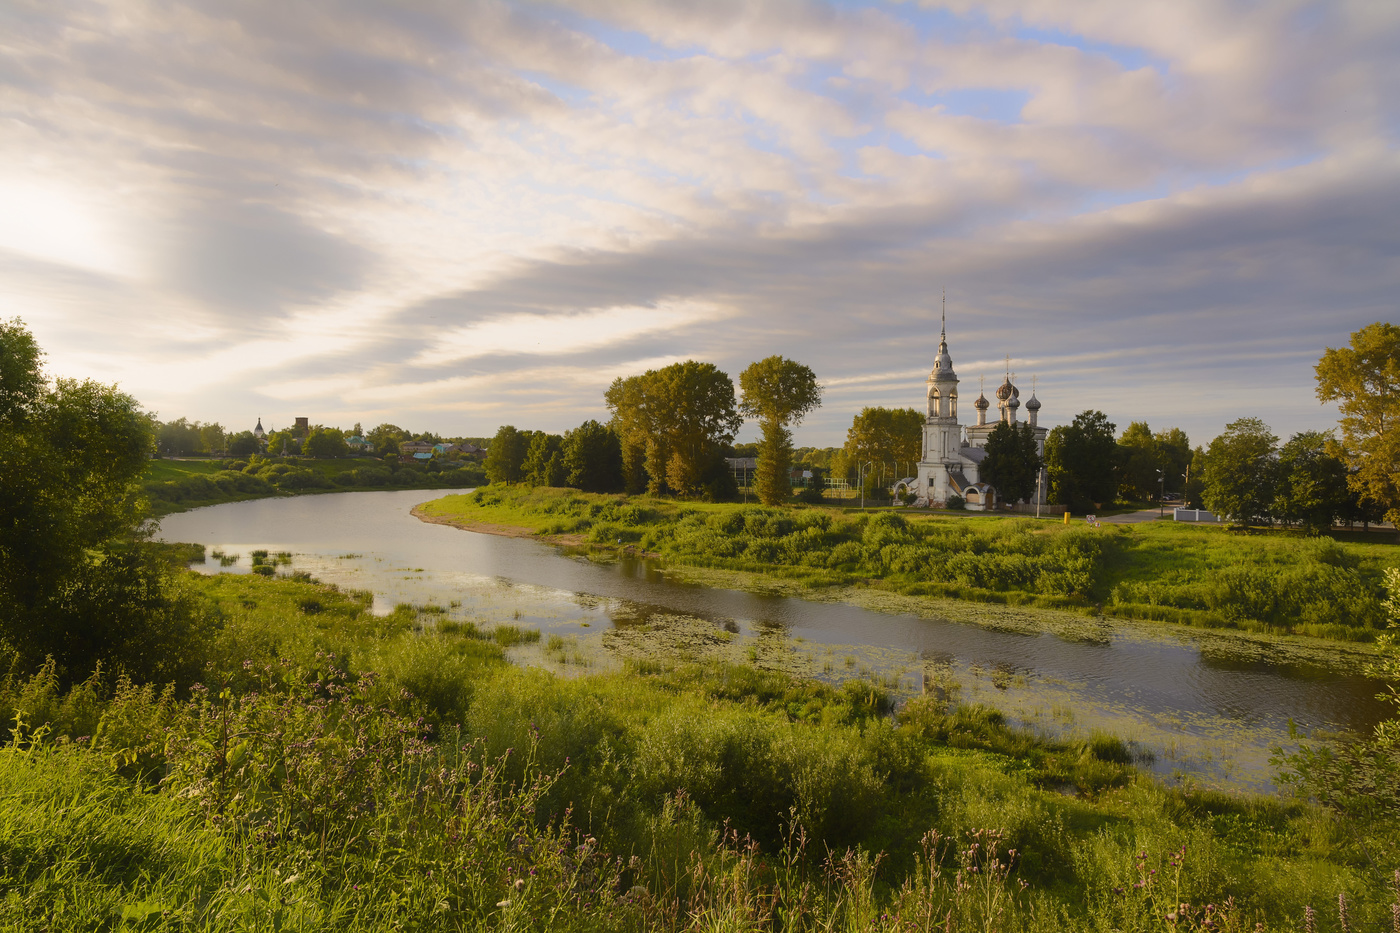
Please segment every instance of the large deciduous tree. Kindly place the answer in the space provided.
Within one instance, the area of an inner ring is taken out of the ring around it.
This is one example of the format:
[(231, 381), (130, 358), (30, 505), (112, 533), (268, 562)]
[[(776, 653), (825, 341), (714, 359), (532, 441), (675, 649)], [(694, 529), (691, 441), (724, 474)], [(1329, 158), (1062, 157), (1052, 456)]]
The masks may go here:
[(1086, 410), (1075, 417), (1072, 424), (1051, 429), (1046, 439), (1045, 458), (1050, 487), (1050, 498), (1078, 512), (1113, 501), (1117, 485), (1117, 444), (1114, 437), (1115, 426), (1101, 411)]
[(684, 497), (696, 494), (716, 467), (721, 445), (731, 442), (743, 419), (737, 412), (732, 379), (714, 365), (690, 360), (624, 379), (617, 378), (604, 396), (612, 415), (612, 424), (622, 442), (624, 465), (630, 491), (636, 482), (638, 466), (644, 464), (647, 490), (655, 495), (668, 491)]
[(866, 407), (854, 418), (843, 449), (848, 469), (858, 470), (860, 464), (868, 462), (885, 463), (897, 466), (901, 463), (915, 464), (922, 456), (924, 416), (914, 408), (892, 409), (880, 407)]
[(588, 420), (564, 436), (564, 463), (567, 473), (566, 480), (568, 485), (589, 492), (614, 492), (622, 488), (624, 477), (621, 445), (615, 431), (595, 420)]
[(1225, 432), (1213, 440), (1207, 449), (1202, 499), (1207, 508), (1221, 515), (1229, 516), (1233, 524), (1243, 526), (1272, 520), (1272, 510), (1278, 479), (1277, 438), (1262, 420), (1255, 418), (1241, 418), (1227, 425)]
[(187, 644), (189, 616), (178, 611), (167, 590), (167, 566), (136, 535), (142, 517), (138, 482), (154, 449), (153, 424), (131, 397), (106, 384), (60, 378), (51, 382), (41, 372), (42, 353), (21, 321), (0, 322), (0, 546), (0, 651), (11, 652), (29, 669), (51, 656), (66, 677), (82, 679), (98, 662), (143, 678), (178, 679)]
[(349, 450), (341, 430), (318, 425), (310, 429), (300, 448), (303, 456), (320, 459), (333, 459), (348, 456)]
[(523, 481), (532, 486), (560, 487), (565, 485), (567, 474), (564, 462), (563, 437), (543, 432), (533, 432), (522, 467)]
[(995, 487), (1001, 500), (1010, 503), (1031, 499), (1035, 492), (1036, 478), (1041, 466), (1034, 430), (1028, 423), (1010, 424), (1001, 421), (989, 434), (985, 446), (985, 456), (979, 469), (979, 478)]
[(1126, 500), (1142, 500), (1155, 498), (1161, 488), (1159, 471), (1163, 471), (1155, 438), (1146, 422), (1132, 422), (1123, 432), (1118, 441), (1119, 479), (1119, 494)]
[(1385, 508), (1385, 519), (1400, 525), (1400, 326), (1377, 322), (1351, 334), (1350, 347), (1326, 349), (1315, 369), (1318, 398), (1323, 402), (1337, 402), (1341, 411), (1342, 449), (1351, 470), (1349, 482), (1359, 494)]
[(528, 434), (523, 434), (511, 425), (505, 425), (500, 427), (490, 443), (484, 465), (490, 483), (510, 483), (519, 482), (523, 476), (523, 466), (530, 440)]
[(803, 364), (775, 355), (751, 364), (740, 375), (742, 397), (739, 408), (742, 413), (759, 421), (762, 437), (759, 447), (756, 481), (760, 500), (766, 505), (776, 505), (785, 502), (791, 494), (790, 476), (792, 461), (791, 427), (800, 422), (805, 415), (821, 404), (821, 389), (812, 370)]
[(1279, 451), (1277, 481), (1273, 510), (1279, 519), (1290, 524), (1297, 523), (1308, 535), (1326, 533), (1336, 521), (1347, 516), (1354, 497), (1347, 485), (1347, 466), (1329, 451), (1330, 435), (1324, 432), (1308, 431), (1294, 435)]

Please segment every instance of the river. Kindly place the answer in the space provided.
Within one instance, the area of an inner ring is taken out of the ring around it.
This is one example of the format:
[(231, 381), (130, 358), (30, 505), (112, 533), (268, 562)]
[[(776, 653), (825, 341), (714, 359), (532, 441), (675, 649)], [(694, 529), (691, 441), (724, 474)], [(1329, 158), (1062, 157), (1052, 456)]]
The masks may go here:
[[(1209, 633), (1116, 622), (1091, 639), (1011, 632), (936, 618), (676, 583), (644, 560), (597, 561), (528, 539), (493, 536), (418, 521), (409, 511), (415, 504), (453, 492), (412, 490), (331, 494), (230, 503), (167, 516), (161, 523), (162, 540), (201, 543), (226, 555), (227, 567), (214, 558), (198, 568), (205, 572), (250, 572), (253, 549), (292, 553), (290, 569), (308, 571), (322, 581), (374, 593), (376, 611), (385, 612), (398, 603), (446, 606), (453, 616), (532, 627), (566, 638), (577, 666), (609, 663), (608, 632), (635, 631), (637, 621), (685, 615), (737, 634), (735, 645), (753, 658), (783, 657), (785, 666), (833, 681), (856, 675), (880, 678), (904, 694), (954, 685), (960, 698), (996, 706), (1014, 720), (1050, 734), (1089, 734), (1097, 729), (1129, 739), (1151, 769), (1167, 780), (1187, 779), (1208, 785), (1264, 790), (1271, 789), (1270, 748), (1289, 745), (1289, 719), (1305, 730), (1370, 729), (1388, 710), (1374, 698), (1380, 684), (1345, 671), (1271, 659), (1267, 650), (1235, 653)], [(545, 663), (539, 647), (516, 652), (526, 663)]]

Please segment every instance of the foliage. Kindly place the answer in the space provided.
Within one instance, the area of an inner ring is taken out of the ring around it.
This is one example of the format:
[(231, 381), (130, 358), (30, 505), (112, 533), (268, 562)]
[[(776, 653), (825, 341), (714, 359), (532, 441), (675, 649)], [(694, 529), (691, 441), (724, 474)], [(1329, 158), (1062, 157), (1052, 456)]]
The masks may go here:
[(1278, 479), (1272, 511), (1285, 523), (1297, 524), (1310, 534), (1324, 534), (1347, 510), (1352, 497), (1347, 484), (1347, 471), (1344, 463), (1328, 452), (1329, 435), (1312, 431), (1295, 434), (1281, 449), (1278, 456)]
[(636, 376), (616, 379), (604, 395), (612, 417), (611, 424), (620, 437), (629, 490), (635, 487), (644, 465), (647, 489), (655, 495), (669, 490), (682, 497), (695, 495), (705, 484), (705, 475), (718, 457), (720, 446), (729, 443), (743, 421), (736, 409), (733, 384), (728, 376), (713, 365), (689, 360)]
[(499, 428), (490, 445), (484, 464), (488, 478), (493, 483), (510, 483), (519, 482), (524, 478), (523, 465), (529, 450), (529, 440), (512, 425), (504, 425)]
[(243, 431), (231, 436), (228, 443), (228, 452), (231, 456), (240, 457), (246, 457), (261, 452), (261, 445), (257, 438), (252, 431)]
[(363, 436), (372, 444), (376, 453), (383, 455), (398, 454), (400, 444), (411, 439), (412, 434), (399, 426), (388, 423), (381, 423)]
[(533, 431), (530, 439), (525, 458), (521, 465), (522, 479), (527, 485), (564, 487), (567, 477), (564, 455), (564, 440), (562, 436)]
[(812, 370), (805, 365), (775, 355), (751, 364), (739, 375), (742, 394), (739, 409), (742, 414), (759, 420), (762, 436), (758, 454), (757, 484), (760, 501), (767, 506), (786, 502), (791, 495), (790, 473), (792, 464), (791, 426), (798, 424), (805, 415), (821, 404), (821, 389)]
[(164, 456), (182, 457), (200, 453), (209, 453), (223, 449), (224, 432), (222, 426), (216, 423), (204, 424), (189, 421), (182, 417), (172, 421), (164, 422), (155, 422), (156, 449)]
[(1001, 422), (989, 433), (985, 446), (986, 453), (979, 470), (979, 477), (994, 486), (1002, 501), (1009, 503), (1032, 499), (1036, 491), (1036, 478), (1042, 466), (1034, 429), (1027, 423), (1012, 424)]
[(157, 642), (167, 629), (159, 620), (174, 610), (164, 591), (164, 572), (160, 559), (132, 537), (142, 517), (138, 481), (153, 449), (150, 421), (138, 410), (135, 400), (109, 386), (60, 378), (50, 383), (37, 367), (42, 354), (20, 321), (0, 325), (0, 357), (28, 362), (29, 370), (6, 364), (0, 397), (8, 407), (0, 411), (0, 579), (0, 647), (16, 653), (29, 670), (51, 655), (66, 676), (82, 678), (102, 659), (119, 660), (140, 675), (160, 670)]
[(826, 476), (827, 470), (818, 466), (812, 466), (809, 470), (811, 476), (808, 482), (798, 494), (799, 501), (809, 504), (819, 504), (823, 501), (826, 489)]
[(585, 535), (602, 546), (619, 540), (660, 555), (670, 564), (764, 574), (764, 580), (785, 579), (820, 592), (842, 585), (865, 585), (903, 594), (1060, 607), (1079, 606), (1117, 616), (1349, 640), (1370, 641), (1386, 621), (1381, 602), (1381, 570), (1392, 558), (1389, 544), (1345, 545), (1329, 539), (1304, 539), (1289, 535), (1236, 537), (1217, 529), (1169, 523), (1092, 530), (1019, 518), (913, 515), (822, 509), (713, 506), (688, 511), (661, 499), (590, 496), (568, 490), (498, 490), (428, 502), (421, 509), (444, 517)]
[(589, 492), (613, 492), (622, 490), (624, 480), (621, 445), (616, 433), (612, 428), (590, 419), (565, 435), (563, 446), (567, 485)]
[(1123, 432), (1118, 441), (1120, 470), (1119, 475), (1119, 496), (1128, 501), (1142, 501), (1155, 498), (1160, 490), (1159, 471), (1163, 472), (1153, 436), (1147, 422), (1132, 422)]
[(1377, 322), (1352, 333), (1349, 347), (1326, 349), (1315, 368), (1318, 398), (1323, 402), (1337, 402), (1341, 411), (1342, 448), (1351, 471), (1349, 479), (1353, 489), (1384, 508), (1386, 520), (1400, 524), (1400, 326)]
[(338, 429), (318, 425), (310, 429), (301, 446), (301, 455), (317, 459), (345, 458), (350, 452), (345, 442), (345, 434)]
[(865, 407), (853, 420), (844, 448), (848, 469), (858, 467), (859, 463), (870, 462), (895, 464), (917, 462), (922, 456), (924, 416), (914, 408), (890, 409), (879, 407)]
[(1111, 737), (1051, 740), (1011, 727), (997, 711), (918, 696), (890, 716), (889, 696), (869, 682), (832, 686), (749, 667), (676, 663), (568, 678), (506, 664), (488, 633), (463, 620), (413, 632), (426, 616), (407, 606), (376, 618), (365, 599), (307, 582), (243, 577), (191, 578), (226, 619), (207, 687), (185, 696), (139, 684), (90, 681), (65, 691), (49, 674), (0, 682), (0, 705), (19, 716), (0, 763), (0, 926), (19, 928), (573, 930), (780, 929), (1096, 931), (1293, 929), (1306, 910), (1343, 898), (1352, 929), (1384, 928), (1390, 917), (1394, 817), (1381, 817), (1370, 830), (1379, 867), (1338, 839), (1334, 818), (1308, 803), (1161, 786), (1135, 771), (1127, 746)]
[(1224, 433), (1213, 440), (1207, 449), (1202, 497), (1206, 507), (1220, 515), (1228, 516), (1235, 525), (1248, 525), (1269, 520), (1278, 482), (1278, 464), (1275, 447), (1277, 438), (1262, 421), (1256, 418), (1243, 418), (1228, 424)]
[(1088, 410), (1076, 416), (1071, 425), (1054, 427), (1046, 437), (1045, 458), (1050, 488), (1050, 499), (1078, 511), (1089, 511), (1099, 504), (1112, 502), (1117, 489), (1117, 445), (1114, 439), (1115, 425), (1100, 411)]

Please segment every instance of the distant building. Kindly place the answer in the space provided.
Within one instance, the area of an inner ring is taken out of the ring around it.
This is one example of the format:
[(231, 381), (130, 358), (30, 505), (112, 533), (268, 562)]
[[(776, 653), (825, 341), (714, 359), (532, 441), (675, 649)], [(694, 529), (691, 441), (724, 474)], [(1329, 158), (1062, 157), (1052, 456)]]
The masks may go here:
[(431, 454), (436, 446), (431, 442), (420, 440), (401, 443), (399, 446), (400, 453), (406, 455), (415, 455), (421, 453)]
[[(987, 415), (990, 403), (981, 392), (974, 404), (977, 414), (977, 423), (964, 429), (957, 415), (958, 381), (948, 350), (945, 319), (935, 364), (927, 380), (927, 413), (923, 434), (923, 452), (917, 475), (895, 483), (895, 494), (915, 493), (917, 505), (943, 506), (951, 494), (961, 496), (970, 510), (983, 510), (995, 507), (997, 496), (995, 489), (981, 480), (979, 475), (987, 439), (998, 423), (1017, 424), (1020, 394), (1009, 371), (1004, 382), (996, 391), (1000, 418), (988, 424)], [(1029, 423), (1035, 434), (1038, 453), (1043, 458), (1047, 429), (1036, 424), (1041, 404), (1034, 393), (1025, 405)], [(1048, 486), (1043, 470), (1035, 497), (1045, 503)]]
[(355, 453), (372, 453), (374, 448), (372, 443), (361, 436), (356, 435), (345, 438), (346, 445)]

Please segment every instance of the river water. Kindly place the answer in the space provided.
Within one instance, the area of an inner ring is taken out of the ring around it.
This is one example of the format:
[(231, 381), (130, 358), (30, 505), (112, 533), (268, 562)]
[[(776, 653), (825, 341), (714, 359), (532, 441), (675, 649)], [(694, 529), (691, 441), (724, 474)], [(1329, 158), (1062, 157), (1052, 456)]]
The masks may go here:
[[(1014, 720), (1050, 734), (1089, 734), (1098, 729), (1130, 739), (1150, 768), (1166, 779), (1265, 790), (1271, 788), (1270, 748), (1289, 745), (1289, 720), (1303, 730), (1369, 730), (1388, 710), (1374, 698), (1381, 685), (1352, 673), (1269, 658), (1269, 651), (1235, 653), (1212, 635), (1157, 626), (1113, 623), (1094, 638), (1019, 633), (915, 615), (676, 583), (646, 560), (600, 562), (531, 540), (475, 533), (419, 521), (409, 513), (414, 505), (452, 491), (408, 491), (331, 494), (231, 503), (168, 516), (161, 521), (161, 539), (205, 544), (226, 554), (227, 566), (212, 558), (197, 568), (207, 572), (249, 572), (253, 549), (292, 553), (290, 569), (308, 571), (324, 582), (374, 592), (376, 612), (401, 603), (447, 607), (452, 616), (538, 628), (565, 639), (576, 667), (609, 664), (608, 634), (635, 630), (637, 621), (688, 616), (734, 633), (734, 646), (752, 659), (784, 658), (784, 666), (833, 681), (852, 676), (877, 677), (907, 696), (928, 688), (955, 689), (960, 699), (995, 705)], [(521, 659), (541, 664), (545, 655), (537, 647)]]

